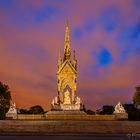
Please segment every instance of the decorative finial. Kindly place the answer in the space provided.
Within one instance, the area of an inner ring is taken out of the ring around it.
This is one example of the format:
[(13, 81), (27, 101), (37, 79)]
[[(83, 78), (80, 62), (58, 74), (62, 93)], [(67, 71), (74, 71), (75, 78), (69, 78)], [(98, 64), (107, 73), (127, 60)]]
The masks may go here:
[(61, 52), (59, 48), (59, 51), (58, 57), (61, 58), (61, 54), (60, 51)]
[(66, 27), (68, 27), (68, 20), (66, 20)]
[(68, 20), (66, 20), (66, 25), (65, 38), (65, 43), (68, 42), (68, 44), (70, 40), (69, 39), (69, 31)]
[(74, 59), (76, 60), (76, 54), (75, 50), (73, 51), (74, 55)]
[(74, 49), (73, 53), (74, 53), (73, 61), (73, 65), (77, 71), (77, 64), (76, 53)]

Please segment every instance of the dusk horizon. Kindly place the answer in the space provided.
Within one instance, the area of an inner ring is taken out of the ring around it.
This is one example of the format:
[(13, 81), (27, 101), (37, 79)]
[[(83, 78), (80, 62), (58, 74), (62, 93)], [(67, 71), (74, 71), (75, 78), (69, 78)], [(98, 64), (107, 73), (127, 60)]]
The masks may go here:
[(140, 75), (139, 77), (140, 64), (140, 0), (104, 0), (106, 1), (98, 0), (99, 1), (85, 0), (78, 1), (72, 0), (26, 0), (22, 1), (14, 0), (0, 0), (0, 18), (1, 22), (0, 31), (0, 81), (9, 86), (12, 97), (12, 102), (16, 102), (17, 108), (29, 108), (34, 105), (41, 105), (46, 110), (50, 110), (52, 100), (57, 94), (57, 64), (59, 53), (60, 52), (63, 59), (64, 51), (65, 32), (66, 22), (68, 19), (70, 35), (71, 57), (73, 59), (73, 51), (76, 50), (77, 64), (77, 95), (81, 98), (86, 109), (90, 109), (94, 110), (99, 109), (104, 105), (116, 105), (119, 101), (123, 104), (127, 104), (132, 103), (132, 99), (134, 95), (136, 86), (140, 85)]

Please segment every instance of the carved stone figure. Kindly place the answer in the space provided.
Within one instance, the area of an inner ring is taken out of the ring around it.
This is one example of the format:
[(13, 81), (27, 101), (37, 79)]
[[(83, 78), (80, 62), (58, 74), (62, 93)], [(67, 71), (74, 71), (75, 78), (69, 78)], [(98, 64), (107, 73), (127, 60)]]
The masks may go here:
[(58, 97), (56, 96), (54, 100), (54, 104), (58, 104)]
[(124, 108), (120, 102), (117, 102), (119, 103), (115, 106), (115, 110), (114, 113), (126, 113), (125, 109)]
[(70, 92), (67, 90), (64, 94), (64, 100), (63, 104), (66, 105), (70, 105), (71, 103)]
[(54, 100), (53, 98), (51, 105), (54, 106)]
[(75, 103), (76, 105), (80, 105), (81, 103), (81, 99), (78, 97), (76, 97), (76, 102)]
[(11, 105), (7, 113), (6, 114), (6, 118), (15, 119), (17, 118), (17, 111), (16, 104), (15, 103)]

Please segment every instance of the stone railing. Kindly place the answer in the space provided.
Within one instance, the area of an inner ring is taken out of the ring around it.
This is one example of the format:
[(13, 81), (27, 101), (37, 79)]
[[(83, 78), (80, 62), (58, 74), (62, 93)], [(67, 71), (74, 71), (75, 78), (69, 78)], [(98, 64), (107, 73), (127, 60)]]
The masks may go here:
[(22, 120), (40, 120), (45, 119), (47, 118), (43, 115), (45, 114), (18, 114), (17, 117), (17, 119)]
[(105, 115), (99, 115), (95, 114), (97, 115), (80, 114), (18, 114), (17, 117), (18, 120), (46, 120), (44, 119), (49, 120), (100, 120), (98, 121), (103, 120), (124, 120), (128, 119), (128, 115), (126, 114), (127, 115), (123, 114), (119, 114)]
[(70, 114), (72, 115), (62, 114), (48, 114), (47, 116), (46, 114), (46, 119), (51, 120), (115, 120), (115, 115), (89, 115), (85, 114), (84, 116), (84, 114), (78, 115), (74, 115)]

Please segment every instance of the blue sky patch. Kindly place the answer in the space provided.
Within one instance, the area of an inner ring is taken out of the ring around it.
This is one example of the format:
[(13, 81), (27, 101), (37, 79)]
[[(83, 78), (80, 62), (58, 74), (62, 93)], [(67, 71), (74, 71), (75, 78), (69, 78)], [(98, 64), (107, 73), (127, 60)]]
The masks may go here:
[(112, 54), (111, 53), (107, 48), (103, 48), (100, 52), (94, 52), (93, 50), (92, 55), (92, 56), (96, 58), (98, 62), (97, 66), (107, 66), (113, 62)]
[(15, 0), (0, 0), (0, 8), (8, 8), (14, 5), (12, 4), (15, 3)]
[(134, 5), (134, 7), (138, 8), (139, 10), (140, 8), (140, 0), (132, 0), (132, 1)]
[(74, 38), (79, 39), (82, 35), (82, 29), (80, 28), (75, 28), (73, 32), (73, 34)]
[(50, 6), (45, 7), (40, 9), (38, 9), (31, 11), (32, 13), (33, 18), (36, 22), (40, 22), (50, 19), (54, 14), (58, 13), (58, 9), (54, 7)]
[(98, 60), (101, 65), (107, 65), (111, 63), (112, 61), (112, 56), (109, 50), (107, 49), (103, 49), (100, 53), (98, 57)]
[(108, 7), (104, 9), (103, 10), (101, 13), (100, 17), (99, 18), (99, 25), (100, 23), (107, 32), (111, 32), (117, 27), (118, 23), (120, 20), (121, 16), (118, 8), (117, 7), (113, 7), (112, 5), (112, 7)]
[(86, 31), (90, 32), (94, 29), (95, 25), (95, 22), (92, 20), (91, 20), (87, 21), (87, 23), (85, 25), (85, 27)]
[(136, 24), (132, 29), (132, 33), (131, 36), (133, 38), (138, 38), (140, 35), (140, 23)]
[(118, 44), (120, 45), (118, 46), (121, 51), (120, 50), (121, 54), (121, 61), (124, 62), (128, 59), (131, 54), (140, 55), (140, 40), (136, 39), (133, 39), (129, 40), (122, 41)]
[(119, 40), (120, 41), (124, 41), (132, 39), (136, 39), (139, 38), (140, 34), (140, 22), (131, 27), (124, 27), (121, 31), (120, 35), (118, 36)]
[(128, 27), (124, 27), (124, 29), (122, 29), (118, 37), (118, 47), (121, 51), (121, 61), (124, 62), (128, 59), (131, 54), (140, 55), (140, 22), (138, 23), (137, 23), (133, 26)]

